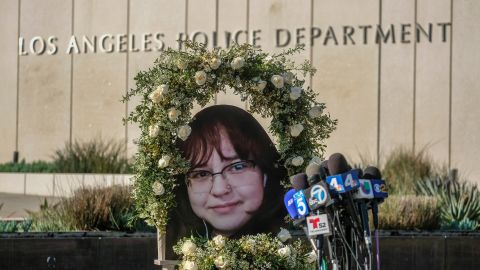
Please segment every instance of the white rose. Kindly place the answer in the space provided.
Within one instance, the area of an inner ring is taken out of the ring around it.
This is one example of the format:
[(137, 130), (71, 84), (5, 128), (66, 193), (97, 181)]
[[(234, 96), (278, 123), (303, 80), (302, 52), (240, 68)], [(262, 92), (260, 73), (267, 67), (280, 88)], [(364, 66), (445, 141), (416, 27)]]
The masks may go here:
[(290, 98), (291, 100), (295, 100), (299, 98), (301, 96), (303, 89), (299, 87), (292, 87), (290, 90)]
[(171, 108), (168, 113), (168, 118), (172, 121), (176, 121), (178, 118), (180, 114), (181, 116), (181, 112), (175, 109), (176, 108)]
[(237, 70), (243, 67), (245, 63), (245, 61), (243, 57), (236, 57), (236, 59), (235, 57), (231, 63), (231, 65), (232, 69)]
[(157, 104), (162, 100), (164, 95), (168, 92), (168, 85), (164, 84), (158, 86), (157, 89), (150, 93), (149, 97), (151, 101)]
[(201, 85), (205, 84), (207, 76), (205, 71), (201, 70), (203, 71), (197, 71), (195, 74), (195, 80), (197, 84), (201, 86)]
[(297, 167), (302, 165), (304, 161), (302, 157), (300, 156), (296, 156), (298, 157), (293, 158), (291, 162), (293, 166), (296, 166)]
[(291, 235), (288, 230), (287, 230), (283, 228), (282, 227), (279, 233), (278, 232), (277, 238), (278, 238), (283, 242), (287, 241), (287, 240), (292, 238)]
[(322, 112), (323, 112), (322, 107), (318, 106), (315, 106), (311, 108), (308, 113), (311, 119), (312, 118), (316, 118), (321, 116)]
[(274, 75), (271, 77), (271, 81), (273, 85), (277, 88), (282, 88), (284, 85), (284, 80), (282, 76), (278, 75)]
[(159, 161), (158, 162), (158, 167), (160, 168), (164, 168), (168, 166), (171, 159), (172, 158), (168, 155), (163, 155)]
[(220, 257), (217, 257), (214, 261), (215, 266), (219, 269), (223, 269), (227, 264), (226, 260), (224, 260), (223, 256), (218, 256)]
[(153, 125), (149, 126), (149, 135), (150, 137), (154, 137), (158, 136), (159, 132), (159, 130), (160, 130), (158, 125)]
[(218, 235), (216, 236), (212, 239), (216, 247), (221, 248), (223, 248), (225, 245), (225, 239), (222, 235)]
[(191, 132), (191, 127), (188, 125), (183, 125), (185, 126), (181, 126), (178, 131), (178, 137), (184, 141), (188, 138)]
[(155, 181), (152, 185), (152, 189), (155, 195), (160, 196), (164, 194), (165, 190), (163, 185), (159, 181)]
[(292, 126), (290, 126), (289, 130), (290, 128), (290, 134), (292, 137), (296, 137), (300, 135), (300, 134), (304, 129), (303, 125), (301, 124), (296, 124)]
[(183, 262), (183, 269), (186, 270), (197, 270), (198, 268), (195, 262), (193, 261), (187, 261)]
[(215, 57), (211, 59), (210, 58), (209, 64), (211, 68), (211, 69), (216, 70), (220, 66), (222, 62), (219, 58)]
[(178, 59), (176, 62), (177, 67), (181, 70), (184, 70), (185, 69), (187, 65), (185, 61), (181, 59)]
[(267, 83), (266, 81), (261, 80), (257, 82), (255, 88), (255, 90), (260, 91), (261, 91), (266, 87)]
[(182, 253), (186, 256), (191, 255), (196, 251), (197, 246), (190, 240), (186, 240), (183, 244), (181, 249)]
[(306, 255), (306, 262), (309, 263), (314, 263), (317, 259), (317, 255), (315, 251), (313, 249), (311, 252)]
[(287, 246), (284, 247), (279, 249), (278, 248), (277, 252), (280, 256), (285, 257), (289, 257), (291, 255), (291, 251), (289, 247)]
[(283, 74), (283, 76), (285, 83), (291, 84), (292, 83), (294, 78), (294, 74), (291, 72), (287, 72)]

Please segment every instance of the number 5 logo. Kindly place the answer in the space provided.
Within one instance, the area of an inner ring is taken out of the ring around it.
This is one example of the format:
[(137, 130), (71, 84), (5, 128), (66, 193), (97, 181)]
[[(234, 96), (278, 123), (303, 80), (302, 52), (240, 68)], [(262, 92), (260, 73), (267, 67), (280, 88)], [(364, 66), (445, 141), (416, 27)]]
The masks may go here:
[(308, 210), (306, 200), (304, 195), (302, 191), (299, 191), (294, 194), (295, 204), (297, 211), (300, 216), (304, 216), (308, 214)]

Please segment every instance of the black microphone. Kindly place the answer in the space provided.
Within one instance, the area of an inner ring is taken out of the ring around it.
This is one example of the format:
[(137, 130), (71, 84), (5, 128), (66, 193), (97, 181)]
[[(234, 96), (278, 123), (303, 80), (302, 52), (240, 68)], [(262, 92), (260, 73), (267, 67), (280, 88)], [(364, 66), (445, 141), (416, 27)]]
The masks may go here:
[(365, 179), (381, 179), (382, 177), (381, 173), (379, 169), (373, 166), (369, 166), (364, 170), (363, 177)]
[[(381, 179), (382, 175), (379, 169), (373, 166), (369, 166), (364, 170), (364, 174), (362, 178), (370, 180), (377, 179)], [(384, 201), (383, 200), (382, 198), (374, 198), (371, 202), (373, 220), (374, 228), (378, 230), (378, 204)], [(374, 188), (372, 182), (371, 186), (372, 190)]]
[(311, 186), (316, 183), (317, 183), (322, 180), (325, 180), (327, 175), (326, 171), (325, 170), (321, 165), (314, 163), (310, 163), (306, 168), (306, 172), (308, 184)]
[[(329, 157), (328, 162), (328, 169), (332, 178), (332, 175), (339, 175), (348, 172), (352, 170), (351, 166), (348, 163), (343, 155), (339, 153), (334, 153)], [(353, 222), (353, 226), (359, 233), (361, 232), (363, 233), (360, 227), (362, 223), (359, 216), (352, 196), (350, 192), (346, 192), (341, 194), (342, 200), (344, 200), (346, 209), (349, 214), (355, 222)]]
[(334, 175), (344, 173), (351, 170), (351, 168), (348, 164), (345, 158), (342, 154), (338, 153), (334, 153), (329, 157), (328, 162), (328, 170), (330, 174), (330, 175)]
[(298, 191), (304, 189), (308, 187), (307, 176), (305, 173), (300, 173), (290, 177), (290, 181), (293, 188)]

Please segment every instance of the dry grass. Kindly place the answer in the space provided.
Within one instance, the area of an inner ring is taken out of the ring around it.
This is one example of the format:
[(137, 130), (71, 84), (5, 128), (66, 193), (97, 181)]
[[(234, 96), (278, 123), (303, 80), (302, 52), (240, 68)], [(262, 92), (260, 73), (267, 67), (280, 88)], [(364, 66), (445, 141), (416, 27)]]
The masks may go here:
[(440, 213), (438, 209), (436, 197), (408, 195), (400, 196), (396, 196), (390, 196), (384, 203), (380, 205), (379, 214), (379, 225), (381, 229), (403, 229), (407, 230), (416, 229), (437, 229), (439, 225), (439, 217)]
[(112, 186), (110, 187), (84, 187), (75, 191), (72, 197), (63, 199), (55, 205), (49, 205), (45, 203), (41, 207), (41, 211), (37, 213), (32, 213), (33, 225), (32, 231), (66, 231), (89, 230), (106, 230), (129, 231), (135, 230), (139, 226), (138, 222), (135, 218), (134, 202), (130, 195), (131, 188), (122, 186)]

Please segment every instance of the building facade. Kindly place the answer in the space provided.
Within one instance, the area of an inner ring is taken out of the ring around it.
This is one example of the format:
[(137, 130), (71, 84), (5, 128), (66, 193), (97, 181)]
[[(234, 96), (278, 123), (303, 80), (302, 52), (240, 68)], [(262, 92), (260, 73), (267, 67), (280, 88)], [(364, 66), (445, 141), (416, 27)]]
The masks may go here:
[[(126, 90), (135, 87), (134, 74), (149, 67), (162, 50), (168, 47), (182, 49), (185, 37), (204, 43), (209, 47), (226, 47), (234, 41), (240, 43), (247, 42), (273, 53), (302, 44), (306, 49), (295, 57), (296, 61), (310, 60), (318, 69), (314, 78), (306, 78), (307, 84), (319, 94), (319, 99), (327, 104), (328, 113), (339, 120), (338, 128), (327, 142), (327, 153), (342, 152), (355, 161), (361, 156), (380, 162), (393, 148), (400, 146), (426, 150), (435, 160), (459, 170), (473, 182), (480, 181), (480, 167), (476, 165), (476, 153), (480, 152), (480, 83), (478, 79), (480, 72), (480, 28), (480, 2), (473, 0), (269, 0), (50, 0), (1, 0), (0, 5), (0, 140), (0, 162), (11, 161), (15, 151), (28, 161), (49, 159), (53, 151), (74, 140), (84, 141), (97, 137), (120, 140), (126, 144), (130, 156), (136, 151), (133, 141), (139, 134), (138, 128), (130, 124), (123, 126), (122, 119), (135, 107), (135, 102), (124, 103), (120, 101)], [(226, 103), (248, 108), (239, 98), (228, 92), (218, 95), (212, 104)], [(268, 119), (261, 119), (263, 125), (268, 126)]]

